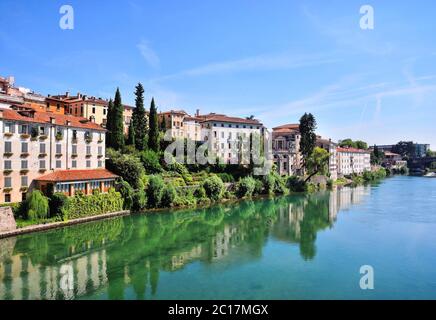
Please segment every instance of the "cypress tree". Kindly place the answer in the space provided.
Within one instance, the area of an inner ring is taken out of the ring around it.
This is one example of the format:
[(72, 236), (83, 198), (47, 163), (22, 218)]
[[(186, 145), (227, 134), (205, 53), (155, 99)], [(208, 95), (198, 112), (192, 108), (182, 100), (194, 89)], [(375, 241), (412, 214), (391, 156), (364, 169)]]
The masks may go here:
[(163, 114), (162, 119), (160, 123), (160, 130), (165, 133), (166, 129), (167, 129), (166, 126), (166, 119), (164, 115)]
[(136, 98), (135, 99), (135, 109), (133, 110), (132, 119), (134, 129), (135, 139), (135, 148), (141, 151), (145, 149), (145, 139), (147, 131), (147, 123), (146, 114), (144, 106), (144, 90), (142, 84), (138, 83), (136, 87), (135, 94)]
[(149, 134), (148, 145), (149, 149), (150, 149), (156, 152), (159, 150), (159, 146), (158, 135), (159, 135), (158, 128), (158, 121), (157, 110), (155, 106), (154, 98), (152, 98), (151, 105), (150, 104), (149, 123)]
[(112, 130), (111, 143), (112, 147), (116, 150), (121, 150), (124, 146), (124, 139), (125, 141), (124, 135), (123, 112), (123, 107), (121, 99), (121, 95), (118, 87), (117, 89), (114, 100), (113, 115), (113, 126)]
[(306, 160), (311, 156), (316, 145), (316, 132), (315, 134), (316, 126), (316, 121), (314, 117), (311, 113), (305, 113), (300, 120), (299, 130), (301, 135), (300, 146), (300, 151), (303, 157), (303, 166), (306, 167)]
[(126, 145), (136, 145), (135, 132), (135, 127), (133, 121), (131, 121), (129, 125), (128, 132), (128, 136), (126, 141)]
[(112, 147), (112, 140), (113, 122), (113, 118), (114, 108), (113, 101), (111, 98), (108, 104), (107, 118), (106, 123), (107, 134), (106, 135), (106, 147)]

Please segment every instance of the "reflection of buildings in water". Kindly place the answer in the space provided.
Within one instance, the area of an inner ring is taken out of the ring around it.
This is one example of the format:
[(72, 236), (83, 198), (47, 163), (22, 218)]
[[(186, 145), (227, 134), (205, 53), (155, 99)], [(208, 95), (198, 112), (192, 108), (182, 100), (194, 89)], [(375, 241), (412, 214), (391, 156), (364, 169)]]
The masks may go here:
[(238, 228), (234, 226), (230, 225), (225, 225), (223, 230), (216, 234), (212, 241), (212, 250), (213, 254), (212, 259), (215, 260), (220, 259), (228, 255), (230, 248), (243, 241), (245, 237), (243, 233), (238, 233)]
[(331, 218), (336, 218), (337, 214), (340, 210), (348, 210), (354, 205), (362, 203), (366, 197), (370, 195), (371, 187), (362, 185), (361, 186), (336, 188), (330, 192), (329, 210), (329, 214)]
[(281, 227), (285, 227), (287, 230), (292, 232), (293, 238), (297, 240), (301, 238), (301, 229), (300, 224), (304, 217), (304, 203), (289, 203), (288, 206), (283, 206), (279, 208), (278, 215), (278, 221)]
[[(36, 264), (32, 264), (31, 259), (26, 255), (20, 254), (12, 255), (0, 262), (0, 299), (12, 299), (17, 300), (30, 299), (34, 300), (47, 299), (70, 299), (84, 295), (98, 289), (107, 283), (106, 266), (106, 250), (102, 250), (97, 251), (59, 261), (56, 265), (47, 266)], [(67, 274), (68, 270), (72, 270), (72, 275), (73, 291), (67, 286), (62, 286), (62, 281)]]
[(202, 257), (203, 250), (202, 249), (202, 245), (198, 245), (194, 247), (191, 250), (176, 254), (171, 257), (171, 265), (172, 271), (174, 271), (181, 268), (185, 265), (191, 261), (195, 260)]

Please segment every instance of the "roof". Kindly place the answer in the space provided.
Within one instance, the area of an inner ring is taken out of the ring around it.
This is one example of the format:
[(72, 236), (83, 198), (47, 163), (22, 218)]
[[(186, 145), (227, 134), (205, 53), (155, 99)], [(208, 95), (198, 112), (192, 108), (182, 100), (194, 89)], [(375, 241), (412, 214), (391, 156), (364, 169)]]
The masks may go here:
[(368, 150), (353, 148), (349, 148), (339, 147), (335, 150), (337, 150), (337, 152), (343, 152), (360, 153), (370, 153), (370, 151)]
[(198, 115), (197, 118), (199, 118), (203, 121), (218, 121), (223, 122), (240, 123), (256, 125), (261, 125), (261, 124), (258, 120), (254, 119), (248, 119), (236, 117), (230, 117), (222, 114), (210, 113), (211, 114), (202, 115)]
[(115, 174), (106, 169), (90, 169), (88, 170), (61, 170), (55, 171), (46, 175), (44, 175), (36, 179), (37, 181), (56, 182), (79, 181), (97, 180), (112, 179), (118, 178), (118, 175)]
[(187, 113), (183, 110), (169, 110), (171, 111), (166, 111), (160, 113), (162, 114), (178, 114), (187, 115)]
[[(69, 127), (80, 128), (88, 129), (93, 130), (105, 131), (106, 130), (97, 124), (92, 122), (85, 118), (68, 115), (58, 114), (47, 112), (39, 112), (35, 110), (28, 111), (24, 111), (20, 112), (15, 110), (9, 109), (0, 109), (3, 113), (3, 119), (17, 121), (46, 124), (50, 124), (53, 117), (56, 125), (67, 126), (67, 122), (70, 121)], [(24, 115), (26, 112), (33, 115), (33, 117)]]
[(386, 156), (402, 156), (400, 154), (394, 153), (389, 151), (385, 151), (384, 154)]
[(279, 126), (273, 128), (273, 130), (289, 129), (292, 130), (299, 130), (299, 124), (287, 124)]

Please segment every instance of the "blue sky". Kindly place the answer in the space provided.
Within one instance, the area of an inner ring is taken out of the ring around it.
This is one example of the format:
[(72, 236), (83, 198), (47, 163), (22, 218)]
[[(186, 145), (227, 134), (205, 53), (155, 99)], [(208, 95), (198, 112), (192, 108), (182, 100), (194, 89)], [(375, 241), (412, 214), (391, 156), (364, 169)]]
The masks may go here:
[[(55, 94), (69, 91), (110, 98), (119, 85), (124, 103), (133, 104), (133, 92), (136, 82), (141, 81), (145, 87), (147, 100), (154, 96), (160, 109), (184, 109), (193, 114), (198, 107), (202, 112), (218, 112), (238, 116), (254, 115), (269, 127), (297, 121), (304, 112), (313, 112), (317, 119), (319, 133), (334, 140), (346, 138), (361, 139), (373, 144), (393, 143), (404, 139), (430, 143), (436, 149), (436, 60), (435, 21), (436, 3), (430, 0), (408, 1), (323, 1), (228, 0), (138, 1), (108, 1), (0, 0), (0, 76), (15, 75), (17, 85), (31, 88), (43, 94)], [(374, 30), (363, 30), (359, 28), (360, 7), (365, 4), (373, 5), (376, 24)], [(64, 3), (74, 7), (74, 30), (62, 30), (59, 26), (59, 9)]]

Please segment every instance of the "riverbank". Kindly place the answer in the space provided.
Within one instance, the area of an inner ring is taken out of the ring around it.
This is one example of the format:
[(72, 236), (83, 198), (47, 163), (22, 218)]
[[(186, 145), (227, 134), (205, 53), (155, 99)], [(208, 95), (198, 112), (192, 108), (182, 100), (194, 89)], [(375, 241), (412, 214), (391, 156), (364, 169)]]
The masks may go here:
[(0, 233), (0, 239), (5, 238), (31, 233), (39, 232), (69, 226), (80, 224), (88, 222), (106, 219), (130, 214), (130, 210), (121, 211), (91, 216), (74, 219), (66, 221), (55, 222), (51, 222), (43, 224), (39, 224), (18, 228), (14, 230)]

